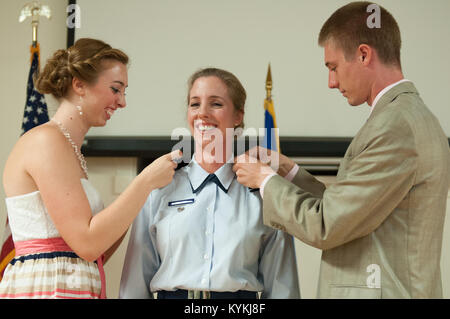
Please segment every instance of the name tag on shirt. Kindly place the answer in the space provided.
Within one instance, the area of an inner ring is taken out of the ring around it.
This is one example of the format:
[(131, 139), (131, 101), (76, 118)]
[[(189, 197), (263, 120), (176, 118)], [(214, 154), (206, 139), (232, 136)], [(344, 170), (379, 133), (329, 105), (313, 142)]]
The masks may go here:
[(189, 204), (191, 204), (195, 202), (196, 201), (192, 198), (193, 199), (187, 199), (175, 201), (172, 201), (168, 203), (168, 206), (179, 206)]

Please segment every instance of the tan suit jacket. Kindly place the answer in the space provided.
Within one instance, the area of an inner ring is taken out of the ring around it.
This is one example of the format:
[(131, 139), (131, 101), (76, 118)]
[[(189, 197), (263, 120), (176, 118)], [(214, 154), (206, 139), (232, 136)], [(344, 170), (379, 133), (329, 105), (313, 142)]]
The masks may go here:
[(368, 120), (353, 139), (340, 165), (336, 182), (327, 188), (302, 168), (291, 183), (278, 175), (270, 178), (264, 189), (263, 207), (265, 224), (285, 231), (310, 245), (323, 250), (321, 262), (318, 294), (319, 298), (441, 298), (442, 294), (440, 264), (441, 250), (447, 195), (449, 189), (450, 155), (448, 140), (435, 117), (424, 104), (413, 84), (408, 81), (394, 87), (382, 96)]

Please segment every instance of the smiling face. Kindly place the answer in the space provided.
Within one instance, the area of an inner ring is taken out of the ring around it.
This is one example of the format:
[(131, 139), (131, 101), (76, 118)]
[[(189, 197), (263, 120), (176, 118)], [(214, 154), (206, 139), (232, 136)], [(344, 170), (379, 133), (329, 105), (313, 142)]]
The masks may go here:
[(200, 143), (204, 146), (211, 142), (213, 136), (216, 138), (221, 135), (223, 144), (225, 146), (226, 132), (227, 128), (232, 129), (240, 125), (243, 119), (243, 111), (236, 111), (232, 101), (229, 95), (228, 89), (224, 82), (217, 77), (213, 76), (201, 77), (195, 80), (189, 93), (189, 102), (187, 115), (189, 127), (197, 145)]
[(125, 94), (125, 90), (128, 85), (127, 67), (123, 63), (116, 61), (104, 61), (104, 70), (100, 73), (96, 82), (92, 85), (87, 86), (83, 100), (83, 110), (86, 114), (86, 118), (88, 118), (91, 126), (104, 126), (118, 108), (124, 108), (126, 105)]
[(369, 99), (370, 89), (366, 70), (364, 67), (364, 56), (356, 52), (354, 58), (347, 60), (342, 50), (330, 41), (324, 45), (325, 59), (325, 64), (329, 71), (328, 87), (332, 89), (336, 88), (346, 97), (350, 105), (355, 106), (365, 103)]

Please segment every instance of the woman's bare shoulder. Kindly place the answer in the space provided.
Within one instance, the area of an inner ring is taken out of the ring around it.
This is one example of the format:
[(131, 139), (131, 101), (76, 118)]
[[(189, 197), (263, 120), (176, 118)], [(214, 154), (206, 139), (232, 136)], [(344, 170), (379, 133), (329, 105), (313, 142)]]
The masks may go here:
[[(40, 147), (45, 146), (46, 143), (50, 147), (57, 147), (60, 143), (62, 144), (66, 139), (57, 126), (47, 123), (36, 127), (28, 131), (22, 135), (18, 142), (22, 143), (24, 147), (25, 146), (36, 146)], [(53, 144), (56, 143), (56, 145)]]
[(41, 168), (45, 166), (54, 165), (64, 159), (71, 158), (72, 152), (71, 147), (64, 135), (61, 132), (58, 127), (46, 123), (30, 130), (21, 136), (11, 152), (10, 159), (14, 164), (17, 160), (23, 163), (23, 167), (28, 171), (34, 168)]
[(11, 195), (26, 193), (37, 189), (35, 177), (36, 172), (44, 173), (58, 168), (64, 162), (64, 158), (70, 155), (71, 150), (67, 148), (67, 141), (58, 129), (51, 125), (44, 124), (30, 130), (21, 136), (12, 149), (5, 164), (3, 174), (3, 182), (6, 193)]

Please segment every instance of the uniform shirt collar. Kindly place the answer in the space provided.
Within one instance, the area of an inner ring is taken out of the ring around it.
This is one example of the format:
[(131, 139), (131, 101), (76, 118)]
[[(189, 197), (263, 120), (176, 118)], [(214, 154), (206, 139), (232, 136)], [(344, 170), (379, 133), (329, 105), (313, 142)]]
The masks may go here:
[[(191, 162), (187, 166), (187, 174), (193, 190), (198, 188), (208, 176), (210, 174), (199, 165), (195, 159), (195, 154), (193, 154)], [(226, 163), (214, 172), (217, 177), (226, 190), (228, 190), (235, 176), (235, 174), (232, 169), (232, 163)]]

